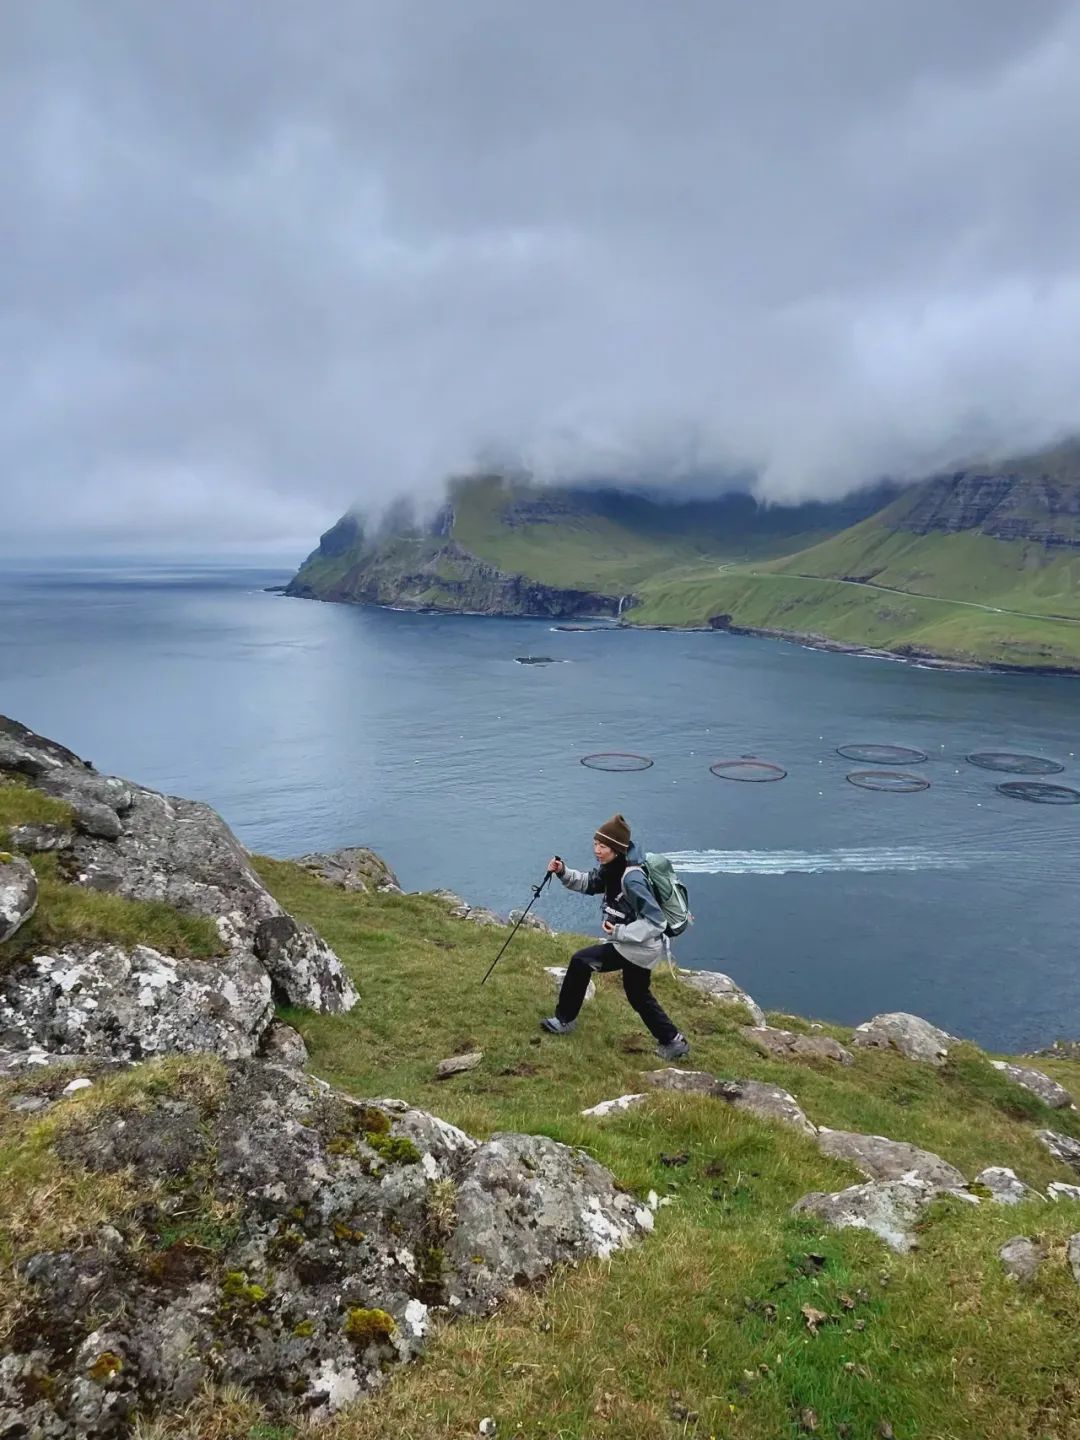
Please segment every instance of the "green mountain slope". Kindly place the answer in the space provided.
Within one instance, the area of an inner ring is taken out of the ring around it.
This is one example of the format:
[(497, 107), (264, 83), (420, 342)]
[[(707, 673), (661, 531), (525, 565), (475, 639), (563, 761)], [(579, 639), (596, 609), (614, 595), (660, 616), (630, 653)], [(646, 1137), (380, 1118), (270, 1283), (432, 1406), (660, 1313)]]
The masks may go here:
[(714, 624), (772, 631), (830, 642), (969, 662), (1070, 669), (1080, 662), (1080, 449), (1068, 447), (1036, 459), (962, 472), (912, 487), (877, 514), (817, 544), (773, 562), (709, 571), (700, 566), (644, 584), (641, 604), (628, 618), (637, 623)]
[(703, 563), (763, 561), (800, 550), (832, 535), (879, 509), (881, 493), (839, 503), (765, 509), (743, 494), (679, 503), (611, 490), (577, 490), (506, 482), (497, 477), (472, 477), (452, 485), (447, 506), (425, 525), (398, 513), (372, 532), (357, 516), (346, 516), (327, 532), (288, 588), (290, 594), (313, 598), (396, 605), (411, 608), (514, 614), (564, 615), (618, 612), (620, 602), (650, 577)]

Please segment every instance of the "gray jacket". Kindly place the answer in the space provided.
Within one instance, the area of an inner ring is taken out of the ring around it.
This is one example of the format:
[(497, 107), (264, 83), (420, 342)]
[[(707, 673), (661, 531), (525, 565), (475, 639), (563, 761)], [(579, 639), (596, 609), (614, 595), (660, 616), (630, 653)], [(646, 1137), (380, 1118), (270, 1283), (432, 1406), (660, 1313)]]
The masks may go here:
[[(622, 898), (636, 918), (626, 923), (616, 924), (609, 938), (623, 958), (650, 971), (667, 952), (668, 944), (665, 934), (666, 921), (641, 868), (644, 856), (639, 846), (632, 844), (627, 854), (627, 868), (622, 881)], [(565, 867), (559, 879), (567, 889), (586, 894), (605, 894), (605, 878), (601, 866), (585, 872)]]

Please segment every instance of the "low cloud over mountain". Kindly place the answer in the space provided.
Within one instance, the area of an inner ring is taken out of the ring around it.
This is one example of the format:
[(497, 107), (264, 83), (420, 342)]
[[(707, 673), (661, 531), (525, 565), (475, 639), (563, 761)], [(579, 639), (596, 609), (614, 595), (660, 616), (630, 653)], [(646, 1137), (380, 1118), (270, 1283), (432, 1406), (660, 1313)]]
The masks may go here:
[(0, 147), (5, 177), (0, 455), (5, 544), (37, 540), (305, 542), (353, 500), (432, 491), (449, 471), (481, 462), (526, 464), (542, 475), (682, 479), (752, 470), (770, 499), (835, 495), (882, 474), (917, 475), (972, 451), (1026, 450), (1077, 426), (1080, 383), (1080, 192), (1072, 181), (1080, 108), (1080, 4), (1067, 0), (909, 0), (746, 3), (700, 0), (664, 7), (645, 0), (457, 0), (335, 0), (147, 5), (141, 0), (34, 0), (0, 13)]

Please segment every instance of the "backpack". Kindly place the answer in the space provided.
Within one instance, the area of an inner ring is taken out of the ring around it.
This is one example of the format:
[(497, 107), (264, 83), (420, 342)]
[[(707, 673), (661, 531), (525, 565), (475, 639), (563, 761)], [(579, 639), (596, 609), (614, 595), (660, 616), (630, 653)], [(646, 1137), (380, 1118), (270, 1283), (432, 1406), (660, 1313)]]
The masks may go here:
[(687, 888), (678, 878), (670, 860), (663, 854), (650, 853), (645, 855), (641, 868), (652, 893), (666, 920), (665, 935), (672, 939), (682, 934), (694, 920), (689, 908)]

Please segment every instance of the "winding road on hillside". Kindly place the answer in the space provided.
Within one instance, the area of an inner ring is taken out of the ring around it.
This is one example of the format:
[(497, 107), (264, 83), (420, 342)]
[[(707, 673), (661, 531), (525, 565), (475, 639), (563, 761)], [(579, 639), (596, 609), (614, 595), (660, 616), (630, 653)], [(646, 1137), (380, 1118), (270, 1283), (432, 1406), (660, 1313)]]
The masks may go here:
[[(912, 592), (872, 582), (843, 578), (807, 575), (790, 572), (778, 572), (770, 575), (762, 572), (747, 572), (757, 578), (782, 578), (802, 580), (817, 583), (827, 583), (872, 589), (880, 593), (892, 593), (906, 598), (935, 601), (946, 604), (972, 608), (990, 613), (1076, 625), (1080, 625), (1080, 618), (1035, 612), (1029, 612), (935, 595)], [(722, 570), (730, 567), (720, 566)]]

